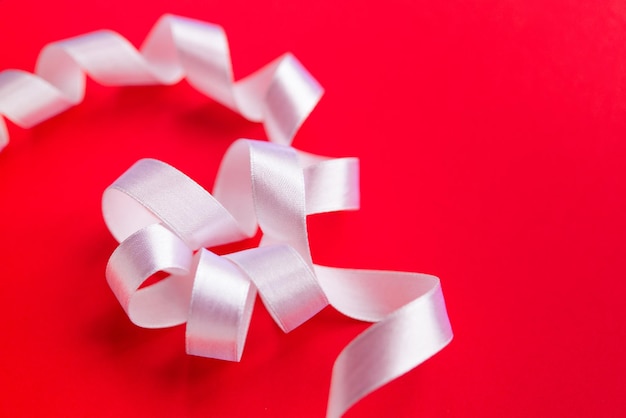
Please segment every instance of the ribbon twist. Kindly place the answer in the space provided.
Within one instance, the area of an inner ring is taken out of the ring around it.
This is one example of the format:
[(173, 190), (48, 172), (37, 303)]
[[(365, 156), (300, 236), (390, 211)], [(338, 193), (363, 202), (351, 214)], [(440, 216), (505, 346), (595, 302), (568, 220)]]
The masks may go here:
[[(347, 316), (375, 323), (343, 349), (333, 368), (327, 414), (331, 418), (338, 417), (364, 396), (405, 373), (442, 349), (453, 338), (438, 277), (415, 273), (343, 269), (313, 264), (309, 247), (305, 216), (325, 212), (359, 208), (358, 160), (353, 158), (332, 159), (301, 152), (290, 146), (293, 136), (321, 97), (322, 88), (292, 55), (285, 55), (238, 82), (233, 81), (227, 40), (221, 27), (185, 18), (166, 15), (156, 24), (139, 51), (116, 32), (102, 31), (47, 45), (40, 54), (34, 74), (16, 70), (0, 71), (0, 148), (8, 143), (9, 138), (3, 116), (24, 127), (30, 127), (82, 101), (86, 74), (100, 83), (114, 85), (174, 84), (185, 77), (195, 88), (250, 120), (263, 123), (270, 142), (241, 139), (233, 143), (222, 160), (212, 195), (174, 167), (156, 160), (140, 160), (119, 177), (103, 194), (103, 215), (108, 228), (120, 244), (107, 263), (106, 280), (132, 322), (142, 327), (161, 328), (186, 323), (186, 351), (190, 354), (234, 361), (241, 358), (257, 292), (279, 328), (289, 333), (329, 304)], [(207, 248), (253, 236), (259, 227), (264, 234), (258, 247), (218, 257)], [(168, 275), (155, 283), (146, 281), (161, 271)]]
[[(263, 123), (269, 139), (276, 143), (289, 144), (301, 124), (319, 101), (323, 90), (293, 55), (287, 53), (244, 79), (234, 82), (227, 39), (222, 27), (178, 16), (164, 15), (155, 25), (138, 52), (125, 38), (115, 32), (104, 30), (49, 44), (40, 53), (34, 74), (19, 70), (6, 70), (0, 73), (0, 113), (19, 126), (28, 128), (56, 115), (81, 102), (84, 96), (86, 75), (103, 85), (134, 85), (175, 84), (185, 77), (189, 83), (201, 92), (252, 121)], [(4, 119), (0, 117), (0, 150), (9, 142), (9, 136)]]

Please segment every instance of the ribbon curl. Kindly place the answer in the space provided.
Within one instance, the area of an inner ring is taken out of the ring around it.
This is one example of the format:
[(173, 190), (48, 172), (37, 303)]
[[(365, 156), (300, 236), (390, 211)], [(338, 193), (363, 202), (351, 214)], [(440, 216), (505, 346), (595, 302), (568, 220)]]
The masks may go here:
[[(47, 45), (40, 54), (35, 74), (14, 70), (0, 72), (0, 114), (23, 127), (32, 126), (82, 101), (86, 74), (104, 85), (173, 84), (185, 77), (195, 88), (250, 120), (263, 123), (270, 142), (241, 139), (233, 143), (222, 160), (212, 195), (174, 167), (156, 160), (141, 159), (117, 179), (103, 194), (103, 217), (112, 234), (120, 243), (107, 264), (106, 280), (132, 322), (142, 327), (161, 328), (186, 323), (186, 351), (190, 354), (234, 361), (241, 358), (257, 292), (279, 328), (289, 333), (329, 304), (347, 316), (375, 323), (343, 349), (334, 365), (327, 411), (328, 418), (338, 417), (364, 396), (422, 363), (445, 346), (453, 338), (438, 277), (415, 273), (344, 269), (313, 264), (310, 252), (306, 224), (306, 215), (359, 208), (358, 160), (353, 158), (332, 159), (301, 152), (290, 146), (293, 136), (321, 97), (322, 88), (292, 55), (287, 54), (242, 80), (234, 83), (225, 32), (218, 26), (167, 14), (156, 24), (139, 51), (117, 33), (102, 31)], [(220, 257), (207, 249), (255, 235), (258, 227), (263, 233), (259, 247)], [(9, 137), (4, 120), (0, 116), (0, 147), (7, 145)], [(157, 272), (169, 273), (165, 279), (144, 287), (143, 283)]]
[[(84, 96), (86, 74), (102, 85), (169, 85), (177, 83), (184, 77), (196, 89), (251, 121), (262, 122), (271, 141), (289, 145), (299, 127), (320, 99), (323, 89), (306, 71), (295, 57), (287, 53), (244, 79), (234, 82), (227, 39), (222, 27), (191, 19), (165, 14), (154, 26), (138, 52), (128, 40), (115, 32), (104, 30), (49, 44), (39, 54), (34, 74), (19, 70), (5, 70), (0, 73), (0, 114), (21, 127), (28, 128), (56, 115), (81, 102)], [(0, 150), (9, 142), (9, 135), (4, 121), (0, 116)]]

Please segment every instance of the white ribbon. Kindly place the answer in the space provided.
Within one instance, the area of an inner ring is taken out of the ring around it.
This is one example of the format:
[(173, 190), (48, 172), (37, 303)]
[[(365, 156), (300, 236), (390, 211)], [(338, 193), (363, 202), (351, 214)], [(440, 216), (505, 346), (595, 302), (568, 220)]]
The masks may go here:
[[(50, 44), (41, 52), (35, 75), (15, 70), (0, 72), (0, 113), (22, 127), (30, 127), (82, 101), (86, 74), (100, 83), (113, 85), (174, 84), (184, 77), (200, 91), (247, 118), (264, 124), (271, 143), (241, 139), (232, 144), (223, 159), (212, 195), (175, 168), (157, 160), (139, 160), (103, 192), (103, 213), (106, 224), (120, 244), (111, 256), (105, 272), (108, 284), (133, 323), (143, 327), (160, 328), (186, 323), (186, 351), (191, 354), (233, 361), (240, 360), (257, 292), (278, 326), (289, 333), (329, 304), (347, 316), (364, 321), (377, 322), (349, 344), (334, 363), (327, 417), (338, 417), (367, 394), (419, 365), (444, 347), (453, 338), (438, 277), (414, 273), (356, 270), (319, 266), (312, 262), (306, 227), (306, 215), (359, 208), (358, 160), (351, 158), (332, 159), (304, 153), (289, 146), (296, 131), (320, 98), (323, 90), (293, 56), (287, 54), (244, 79), (234, 83), (226, 38), (221, 27), (180, 17), (164, 16), (155, 26), (139, 52), (117, 33), (102, 31)], [(212, 253), (208, 248), (254, 236), (258, 227), (264, 232), (259, 247), (222, 256)], [(8, 143), (7, 127), (0, 116), (0, 147)], [(168, 272), (167, 278), (146, 286), (142, 285), (157, 272)]]

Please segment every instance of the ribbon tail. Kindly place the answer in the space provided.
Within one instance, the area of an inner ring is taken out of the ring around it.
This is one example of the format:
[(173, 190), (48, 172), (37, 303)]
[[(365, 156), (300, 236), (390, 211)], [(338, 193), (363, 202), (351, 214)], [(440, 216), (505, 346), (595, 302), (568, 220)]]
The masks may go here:
[(332, 305), (344, 314), (358, 319), (377, 322), (352, 341), (341, 353), (334, 364), (327, 413), (327, 418), (336, 418), (341, 416), (352, 406), (365, 396), (416, 367), (445, 347), (451, 340), (453, 336), (439, 279), (433, 276), (414, 273), (337, 269), (315, 265), (318, 278)]

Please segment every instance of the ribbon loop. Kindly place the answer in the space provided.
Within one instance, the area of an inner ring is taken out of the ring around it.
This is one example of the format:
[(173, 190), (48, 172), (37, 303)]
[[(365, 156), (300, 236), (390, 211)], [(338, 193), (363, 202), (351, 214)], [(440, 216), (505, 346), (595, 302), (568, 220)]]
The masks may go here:
[[(190, 274), (192, 267), (192, 252), (181, 240), (160, 224), (153, 224), (137, 232), (121, 243), (109, 259), (106, 270), (106, 278), (113, 292), (133, 323), (146, 328), (160, 328), (173, 326), (186, 322), (194, 277)], [(141, 284), (160, 271), (171, 273), (168, 277), (156, 283), (140, 289)]]
[(120, 242), (137, 230), (153, 223), (161, 222), (174, 232), (193, 250), (203, 247), (215, 246), (243, 239), (247, 236), (239, 227), (237, 222), (222, 205), (197, 183), (176, 169), (160, 161), (151, 159), (143, 159), (136, 163), (104, 191), (103, 198), (103, 217), (113, 235)]
[[(228, 43), (223, 29), (216, 25), (207, 25), (196, 20), (166, 15), (157, 24), (155, 30), (151, 35), (160, 34), (159, 40), (168, 35), (172, 37), (172, 44), (176, 46), (176, 56), (185, 72), (189, 83), (204, 94), (235, 111), (239, 110), (234, 98), (233, 79)], [(149, 52), (152, 58), (160, 46), (149, 38), (142, 52)], [(173, 50), (166, 57), (171, 57)]]

